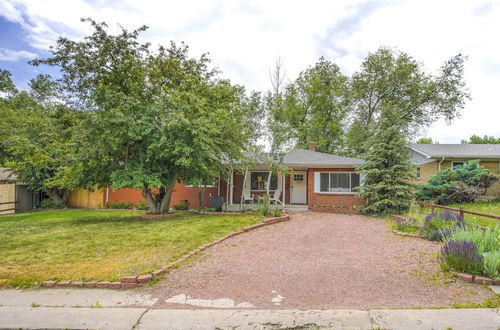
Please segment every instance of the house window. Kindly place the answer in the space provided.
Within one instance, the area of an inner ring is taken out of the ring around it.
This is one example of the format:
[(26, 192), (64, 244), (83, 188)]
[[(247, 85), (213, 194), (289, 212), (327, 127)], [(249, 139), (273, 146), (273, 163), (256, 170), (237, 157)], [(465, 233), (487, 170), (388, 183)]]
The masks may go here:
[[(251, 175), (251, 190), (267, 190), (267, 184), (269, 172), (252, 172)], [(277, 175), (273, 173), (271, 176), (270, 183), (270, 190), (276, 190), (278, 185), (278, 179)]]
[(418, 166), (416, 168), (416, 178), (419, 179), (421, 178), (421, 168), (422, 167)]
[(356, 173), (322, 172), (319, 176), (320, 183), (319, 184), (319, 192), (336, 193), (349, 193), (354, 192), (354, 188), (360, 186), (360, 174)]
[(304, 175), (302, 174), (294, 174), (293, 179), (296, 182), (303, 182), (304, 179)]
[(466, 163), (458, 161), (453, 161), (452, 164), (452, 168), (454, 168), (458, 166), (462, 166)]

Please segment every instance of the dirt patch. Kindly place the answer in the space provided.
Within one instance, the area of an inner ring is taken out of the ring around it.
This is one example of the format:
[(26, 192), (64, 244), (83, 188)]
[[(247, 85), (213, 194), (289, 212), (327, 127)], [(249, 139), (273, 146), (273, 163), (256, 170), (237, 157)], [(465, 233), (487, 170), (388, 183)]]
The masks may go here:
[[(184, 294), (195, 299), (230, 299), (249, 303), (260, 309), (265, 308), (355, 308), (360, 309), (430, 307), (442, 307), (460, 304), (482, 303), (494, 294), (488, 288), (459, 281), (442, 272), (436, 260), (439, 252), (440, 244), (416, 238), (398, 236), (391, 232), (384, 220), (354, 215), (305, 212), (291, 215), (291, 221), (259, 229), (241, 236), (234, 237), (205, 251), (203, 256), (186, 267), (173, 270), (154, 287), (144, 289), (160, 299), (154, 307), (191, 308), (196, 307), (163, 302), (173, 296)], [(277, 296), (282, 297), (277, 305)]]

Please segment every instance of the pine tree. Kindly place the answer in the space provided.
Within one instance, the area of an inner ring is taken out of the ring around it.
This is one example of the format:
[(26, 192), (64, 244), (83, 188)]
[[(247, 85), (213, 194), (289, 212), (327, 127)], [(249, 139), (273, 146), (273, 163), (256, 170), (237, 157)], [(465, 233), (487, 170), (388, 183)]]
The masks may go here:
[(406, 143), (405, 136), (391, 120), (385, 116), (380, 122), (378, 128), (369, 143), (368, 151), (365, 157), (366, 162), (358, 167), (358, 171), (365, 175), (364, 185), (360, 187), (359, 196), (366, 200), (366, 204), (361, 207), (362, 212), (370, 214), (396, 214), (406, 211), (409, 207), (413, 198), (414, 187), (409, 183), (413, 177), (412, 170), (414, 167), (410, 162), (408, 158), (408, 148)]

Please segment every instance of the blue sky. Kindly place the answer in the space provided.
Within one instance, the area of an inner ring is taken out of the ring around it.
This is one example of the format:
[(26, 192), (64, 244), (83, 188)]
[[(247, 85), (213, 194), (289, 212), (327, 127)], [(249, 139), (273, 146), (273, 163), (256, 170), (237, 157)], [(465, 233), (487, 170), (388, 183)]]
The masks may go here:
[(500, 28), (500, 1), (416, 0), (318, 0), (314, 1), (256, 0), (251, 1), (195, 0), (171, 1), (137, 0), (70, 0), (0, 0), (0, 68), (11, 71), (17, 85), (23, 87), (38, 73), (58, 74), (54, 68), (35, 68), (25, 63), (33, 58), (49, 56), (48, 49), (60, 35), (78, 39), (90, 32), (88, 25), (80, 22), (80, 17), (91, 17), (99, 21), (106, 21), (115, 32), (119, 23), (130, 29), (146, 24), (151, 28), (141, 37), (155, 46), (160, 44), (167, 45), (170, 40), (187, 42), (193, 55), (209, 52), (214, 65), (223, 71), (223, 76), (244, 85), (250, 90), (265, 90), (270, 88), (269, 72), (278, 56), (283, 58), (288, 81), (294, 80), (298, 74), (322, 56), (337, 63), (347, 75), (357, 71), (364, 56), (382, 46), (393, 47), (410, 54), (423, 64), (429, 72), (436, 72), (445, 60), (459, 53), (469, 56), (466, 65), (466, 81), (473, 98), (462, 112), (462, 117), (449, 125), (442, 121), (437, 122), (421, 134), (437, 139), (442, 143), (455, 143), (473, 134), (500, 136), (500, 110), (497, 96), (500, 83), (500, 44), (497, 39)]

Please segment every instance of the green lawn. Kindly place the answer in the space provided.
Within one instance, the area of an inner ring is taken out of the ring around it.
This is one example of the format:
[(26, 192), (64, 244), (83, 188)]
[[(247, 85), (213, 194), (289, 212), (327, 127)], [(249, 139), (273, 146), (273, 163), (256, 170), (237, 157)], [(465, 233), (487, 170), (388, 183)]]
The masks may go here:
[[(450, 207), (458, 209), (461, 206), (466, 210), (474, 211), (488, 214), (500, 216), (500, 202), (478, 202), (474, 203), (466, 203), (462, 204), (448, 205)], [(500, 220), (488, 218), (467, 214), (465, 214), (465, 222), (469, 224), (474, 224), (489, 227), (500, 226)], [(431, 209), (423, 207), (416, 205), (409, 211), (407, 215), (421, 221), (425, 218), (425, 216), (431, 212)], [(441, 209), (435, 209), (435, 211), (439, 211)]]
[(208, 216), (188, 214), (179, 214), (176, 218), (153, 220), (144, 220), (138, 217), (142, 212), (110, 210), (52, 210), (28, 213), (0, 216), (0, 286), (23, 287), (38, 285), (48, 279), (71, 280), (117, 280), (124, 276), (143, 274), (159, 268), (195, 248), (246, 226), (261, 222), (260, 218), (252, 215), (224, 215)]

